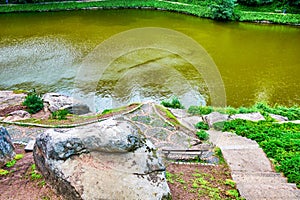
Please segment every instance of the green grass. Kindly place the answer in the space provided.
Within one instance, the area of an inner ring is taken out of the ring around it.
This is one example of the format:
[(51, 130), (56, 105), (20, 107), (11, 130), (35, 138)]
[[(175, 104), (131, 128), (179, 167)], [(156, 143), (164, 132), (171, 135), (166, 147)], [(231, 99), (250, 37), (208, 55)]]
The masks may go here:
[(270, 121), (272, 121), (272, 120), (269, 116), (269, 114), (273, 114), (280, 115), (286, 117), (290, 120), (300, 120), (300, 107), (298, 106), (288, 107), (277, 105), (273, 106), (273, 107), (268, 105), (268, 104), (259, 102), (251, 107), (243, 107), (235, 108), (231, 107), (219, 108), (214, 108), (210, 106), (191, 106), (188, 110), (188, 112), (194, 115), (206, 115), (211, 113), (212, 112), (220, 112), (220, 113), (232, 115), (237, 114), (242, 114), (246, 113), (259, 112), (266, 118)]
[(39, 173), (38, 173), (36, 169), (36, 165), (34, 164), (32, 164), (31, 167), (31, 173), (30, 171), (31, 180), (43, 179), (42, 178), (44, 177)]
[(15, 160), (19, 160), (23, 158), (24, 156), (24, 154), (16, 154), (14, 158)]
[(230, 131), (242, 136), (256, 141), (264, 151), (273, 163), (277, 171), (283, 172), (286, 177), (287, 177), (289, 182), (296, 183), (297, 187), (300, 188), (300, 128), (300, 124), (286, 123), (281, 124), (264, 121), (255, 122), (239, 119), (223, 123), (225, 124), (222, 131)]
[(10, 173), (8, 170), (0, 169), (0, 176), (4, 176)]

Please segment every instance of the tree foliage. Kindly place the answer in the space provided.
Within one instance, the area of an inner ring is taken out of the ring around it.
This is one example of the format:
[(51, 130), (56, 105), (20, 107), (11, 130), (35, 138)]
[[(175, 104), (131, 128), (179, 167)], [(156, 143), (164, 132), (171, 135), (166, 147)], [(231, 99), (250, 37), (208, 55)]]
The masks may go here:
[(210, 9), (212, 13), (212, 18), (218, 20), (229, 20), (234, 18), (234, 9), (236, 0), (217, 0), (215, 1), (211, 1), (210, 8)]

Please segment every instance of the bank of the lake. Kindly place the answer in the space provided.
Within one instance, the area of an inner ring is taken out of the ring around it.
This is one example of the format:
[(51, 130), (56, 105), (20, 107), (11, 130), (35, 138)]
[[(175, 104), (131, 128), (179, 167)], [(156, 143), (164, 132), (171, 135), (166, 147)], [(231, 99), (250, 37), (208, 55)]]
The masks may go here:
[[(155, 9), (179, 12), (197, 16), (205, 18), (214, 18), (211, 9), (209, 8), (209, 4), (205, 1), (197, 5), (177, 2), (167, 1), (154, 1), (156, 0), (142, 1), (134, 0), (130, 1), (120, 0), (114, 1), (76, 1), (54, 2), (43, 3), (27, 4), (16, 4), (0, 5), (0, 13), (21, 12), (34, 12), (57, 11), (71, 10), (90, 9), (128, 9), (126, 8), (135, 9)], [(248, 22), (271, 23), (283, 24), (298, 25), (300, 24), (300, 14), (290, 14), (271, 12), (261, 12), (241, 9), (237, 8), (235, 11), (235, 15), (233, 18), (238, 21)]]

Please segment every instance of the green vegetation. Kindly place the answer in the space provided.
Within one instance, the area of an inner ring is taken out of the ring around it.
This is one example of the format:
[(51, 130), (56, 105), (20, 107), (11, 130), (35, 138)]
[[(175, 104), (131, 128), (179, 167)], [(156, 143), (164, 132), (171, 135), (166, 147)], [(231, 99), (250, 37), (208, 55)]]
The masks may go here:
[(238, 198), (239, 196), (239, 194), (237, 190), (235, 189), (231, 189), (233, 190), (227, 190), (226, 193), (228, 196)]
[(233, 188), (234, 188), (236, 184), (233, 180), (230, 179), (226, 179), (225, 181), (225, 185), (229, 185)]
[(16, 160), (14, 159), (10, 161), (5, 164), (5, 166), (9, 168), (13, 167), (16, 163)]
[(40, 96), (41, 95), (38, 95), (35, 91), (34, 89), (33, 92), (28, 93), (26, 97), (24, 103), (23, 101), (23, 105), (27, 107), (28, 112), (32, 114), (36, 113), (42, 109), (43, 109), (44, 105), (43, 106), (43, 101)]
[(0, 176), (4, 176), (10, 173), (8, 170), (0, 169)]
[(273, 123), (268, 121), (263, 121), (255, 122), (238, 119), (224, 123), (223, 131), (230, 131), (234, 132), (239, 135), (257, 141), (260, 146), (273, 163), (277, 171), (283, 172), (286, 177), (287, 177), (289, 182), (296, 183), (298, 188), (300, 188), (300, 128), (300, 124), (286, 123), (281, 124), (277, 123)]
[(168, 123), (173, 125), (174, 126), (180, 125), (180, 123), (177, 119), (169, 110), (164, 107), (157, 105), (154, 106), (164, 115), (165, 118), (166, 116), (167, 120)]
[(211, 1), (211, 3), (209, 7), (211, 9), (212, 17), (213, 19), (222, 20), (233, 20), (234, 18), (234, 14), (235, 0), (217, 0), (215, 1)]
[(67, 119), (67, 115), (69, 114), (69, 111), (64, 109), (62, 110), (58, 110), (52, 113), (51, 117), (52, 119), (65, 120)]
[(212, 107), (208, 106), (192, 106), (188, 108), (188, 113), (195, 115), (205, 115), (209, 114), (215, 110)]
[(296, 106), (290, 107), (289, 108), (284, 106), (274, 105), (276, 106), (272, 107), (265, 103), (258, 103), (253, 106), (248, 108), (244, 107), (236, 108), (231, 107), (221, 108), (215, 108), (208, 106), (191, 106), (188, 110), (189, 113), (196, 115), (205, 115), (209, 114), (214, 111), (222, 113), (231, 115), (235, 114), (248, 113), (256, 112), (260, 112), (264, 117), (269, 118), (269, 114), (273, 114), (280, 115), (286, 117), (290, 120), (300, 120), (300, 107)]
[(216, 147), (214, 150), (215, 154), (213, 154), (219, 158), (219, 164), (225, 164), (226, 163), (221, 150), (220, 148)]
[[(219, 20), (229, 20), (252, 21), (268, 21), (273, 23), (294, 24), (299, 24), (300, 20), (299, 15), (293, 15), (296, 14), (300, 14), (299, 0), (286, 0), (282, 1), (276, 0), (238, 0), (237, 4), (235, 4), (235, 0), (219, 0), (215, 1), (211, 0), (205, 0), (201, 1), (195, 0), (167, 0), (163, 1), (155, 0), (147, 0), (143, 1), (139, 0), (133, 0), (129, 1), (125, 0), (113, 0), (89, 2), (83, 1), (62, 1), (64, 2), (49, 0), (10, 0), (9, 3), (20, 3), (18, 4), (9, 4), (0, 6), (0, 13), (30, 11), (48, 11), (71, 10), (98, 8), (110, 9), (123, 8), (142, 8), (146, 7), (155, 9), (158, 8), (170, 11), (173, 11), (185, 13), (201, 17)], [(0, 4), (5, 4), (6, 0), (0, 0)], [(285, 12), (289, 14), (282, 14)]]
[[(22, 159), (24, 156), (23, 154), (16, 154), (14, 158), (15, 159), (13, 159), (5, 164), (5, 167), (10, 168), (14, 166), (16, 165), (14, 164), (16, 164), (18, 160)], [(0, 169), (0, 175), (2, 176), (6, 175), (10, 173), (10, 171), (4, 169)]]
[(166, 107), (178, 109), (184, 109), (184, 107), (181, 103), (177, 97), (172, 97), (171, 99), (162, 101), (161, 104)]
[(23, 158), (24, 156), (24, 154), (16, 154), (14, 158), (15, 160), (19, 160)]
[(206, 131), (202, 130), (201, 130), (196, 133), (197, 137), (201, 140), (204, 140), (205, 141), (209, 139), (209, 135)]
[(166, 177), (168, 182), (171, 184), (179, 183), (180, 184), (175, 187), (181, 187), (186, 191), (190, 193), (195, 193), (200, 199), (204, 197), (209, 197), (209, 198), (214, 200), (229, 199), (235, 199), (240, 200), (242, 199), (239, 194), (237, 190), (235, 188), (235, 184), (226, 184), (229, 183), (233, 183), (235, 182), (230, 179), (226, 179), (224, 182), (222, 179), (217, 179), (211, 174), (203, 173), (199, 173), (199, 171), (195, 169), (195, 172), (189, 175), (190, 179), (185, 178), (185, 174), (183, 172), (175, 173), (166, 172)]
[(30, 175), (32, 180), (35, 180), (43, 178), (43, 176), (39, 173), (38, 173), (36, 169), (36, 165), (34, 164), (31, 165), (31, 170)]
[(209, 130), (209, 127), (207, 123), (202, 122), (198, 122), (195, 126), (195, 128), (203, 130)]

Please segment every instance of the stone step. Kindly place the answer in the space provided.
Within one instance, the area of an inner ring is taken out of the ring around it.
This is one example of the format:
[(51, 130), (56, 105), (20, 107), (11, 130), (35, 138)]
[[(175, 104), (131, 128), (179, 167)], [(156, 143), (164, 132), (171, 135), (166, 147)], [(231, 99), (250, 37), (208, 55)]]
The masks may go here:
[(264, 183), (260, 184), (260, 183), (253, 184), (245, 182), (246, 183), (239, 183), (241, 182), (237, 183), (237, 187), (241, 195), (242, 196), (248, 200), (264, 200), (262, 199), (271, 200), (299, 200), (299, 190), (295, 189), (288, 184), (277, 184), (279, 183), (272, 184), (268, 184)]
[(33, 151), (34, 146), (35, 142), (35, 140), (30, 140), (27, 144), (24, 149), (26, 152), (30, 152)]
[(208, 132), (210, 136), (210, 141), (217, 146), (221, 148), (223, 147), (225, 149), (240, 149), (257, 148), (259, 147), (257, 143), (254, 141), (237, 135), (233, 133), (226, 132), (222, 132), (211, 130), (208, 131)]
[[(276, 173), (252, 173), (254, 174), (248, 173), (237, 173), (233, 171), (232, 173), (232, 177), (235, 182), (252, 184), (276, 184), (274, 183), (283, 184), (287, 184), (287, 180), (279, 174), (279, 175)], [(293, 187), (296, 187), (295, 183)]]
[(265, 155), (265, 154), (262, 149), (259, 148), (255, 149), (237, 149), (239, 150), (231, 149), (223, 149), (221, 148), (224, 158), (230, 167), (232, 171), (236, 171), (257, 172), (272, 172), (273, 170), (271, 164), (269, 160)]

